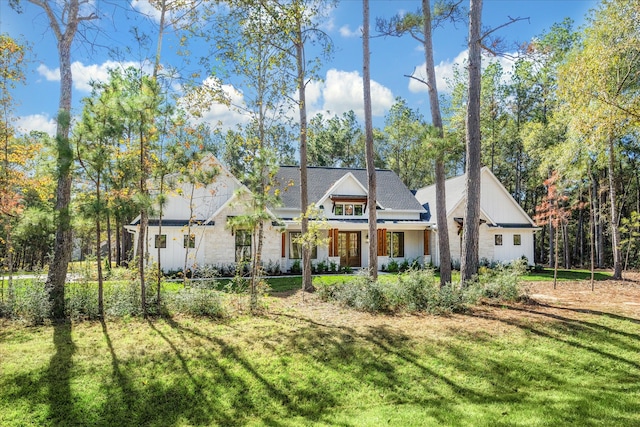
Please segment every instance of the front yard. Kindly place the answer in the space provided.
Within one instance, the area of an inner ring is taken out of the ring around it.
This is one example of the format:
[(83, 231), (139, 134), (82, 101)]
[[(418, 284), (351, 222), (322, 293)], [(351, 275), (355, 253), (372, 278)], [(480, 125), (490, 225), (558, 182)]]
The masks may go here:
[(315, 295), (307, 295), (304, 302), (298, 292), (277, 292), (267, 299), (268, 307), (262, 316), (215, 320), (178, 317), (145, 321), (137, 319), (29, 327), (2, 320), (0, 335), (0, 425), (95, 425), (99, 426), (274, 425), (416, 426), (429, 425), (586, 425), (621, 426), (640, 425), (640, 283), (600, 281), (592, 293), (589, 282), (561, 282), (556, 289), (547, 281), (528, 283), (530, 304), (482, 305), (466, 313), (447, 316), (413, 315), (376, 315), (359, 312), (319, 300)]

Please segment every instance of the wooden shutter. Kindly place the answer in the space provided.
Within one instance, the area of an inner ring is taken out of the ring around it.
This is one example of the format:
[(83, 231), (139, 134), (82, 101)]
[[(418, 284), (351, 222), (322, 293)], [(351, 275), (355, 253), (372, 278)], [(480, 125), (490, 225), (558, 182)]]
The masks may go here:
[(284, 233), (281, 233), (281, 257), (284, 258), (286, 257), (286, 232), (282, 232)]
[(430, 234), (431, 234), (430, 230), (426, 229), (425, 231), (424, 229), (424, 255), (430, 255)]
[(377, 240), (378, 256), (386, 256), (388, 255), (387, 250), (387, 229), (378, 229), (377, 232)]
[(329, 255), (330, 257), (334, 257), (338, 256), (338, 229), (330, 229), (329, 232)]

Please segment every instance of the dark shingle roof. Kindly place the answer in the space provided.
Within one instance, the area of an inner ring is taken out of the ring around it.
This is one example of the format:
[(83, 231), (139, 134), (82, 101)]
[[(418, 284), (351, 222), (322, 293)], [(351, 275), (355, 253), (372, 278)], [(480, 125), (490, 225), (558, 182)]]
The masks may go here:
[[(423, 211), (424, 209), (396, 174), (390, 170), (376, 170), (377, 203), (386, 209)], [(352, 173), (364, 188), (368, 189), (366, 169), (335, 168), (323, 167), (308, 167), (308, 188), (309, 202), (314, 203), (320, 200), (334, 184), (348, 173)], [(282, 202), (285, 208), (291, 208), (300, 209), (300, 189), (299, 185), (300, 177), (299, 166), (281, 166), (276, 177)], [(294, 185), (289, 186), (290, 182)]]

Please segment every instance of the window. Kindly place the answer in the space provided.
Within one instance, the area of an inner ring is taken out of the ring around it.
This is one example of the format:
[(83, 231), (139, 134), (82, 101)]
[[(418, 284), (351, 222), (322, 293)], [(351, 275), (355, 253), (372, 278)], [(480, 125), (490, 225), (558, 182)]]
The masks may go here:
[[(290, 232), (290, 242), (289, 259), (302, 259), (302, 244), (295, 242), (300, 238), (301, 232)], [(317, 259), (317, 247), (314, 245), (311, 251), (311, 259)]]
[(387, 252), (389, 257), (395, 258), (399, 257), (400, 258), (404, 257), (404, 232), (387, 232)]
[(166, 248), (167, 246), (167, 235), (163, 234), (164, 235), (155, 235), (155, 248)]
[(250, 261), (251, 259), (252, 233), (248, 230), (235, 230), (235, 261), (237, 262)]
[(503, 243), (503, 238), (502, 234), (496, 234), (494, 238), (495, 238), (495, 245), (497, 246), (501, 246)]
[(514, 234), (513, 237), (513, 245), (516, 246), (520, 246), (521, 244), (521, 235), (519, 234)]
[(362, 216), (364, 212), (364, 204), (356, 204), (350, 203), (348, 204), (335, 204), (334, 209), (334, 214), (337, 216)]
[(185, 234), (183, 237), (183, 247), (186, 248), (195, 248), (195, 236), (194, 234), (188, 235)]

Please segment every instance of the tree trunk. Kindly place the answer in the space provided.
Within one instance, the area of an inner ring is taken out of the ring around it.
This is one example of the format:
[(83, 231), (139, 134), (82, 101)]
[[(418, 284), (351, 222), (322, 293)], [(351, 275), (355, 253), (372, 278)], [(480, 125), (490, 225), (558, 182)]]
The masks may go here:
[[(442, 287), (451, 282), (451, 262), (450, 247), (447, 218), (446, 193), (445, 184), (446, 178), (444, 161), (445, 153), (439, 150), (435, 162), (436, 192), (436, 211), (438, 226), (438, 247), (440, 255), (440, 286)], [(435, 74), (435, 66), (433, 54), (433, 40), (432, 33), (430, 0), (422, 0), (424, 45), (427, 81), (431, 113), (433, 126), (437, 129), (439, 138), (443, 138), (444, 134), (438, 95), (436, 75)]]
[(549, 265), (552, 269), (556, 267), (555, 260), (556, 259), (555, 252), (555, 234), (556, 236), (555, 229), (556, 229), (550, 221), (549, 224)]
[(563, 245), (564, 265), (565, 269), (571, 269), (571, 256), (569, 240), (568, 225), (565, 221), (562, 225), (563, 239)]
[(614, 264), (613, 269), (613, 279), (622, 280), (622, 266), (620, 246), (620, 235), (618, 225), (618, 209), (616, 203), (615, 168), (615, 153), (614, 140), (612, 136), (609, 136), (609, 184), (610, 206), (610, 222), (612, 245), (613, 260)]
[(366, 141), (365, 145), (368, 186), (368, 196), (367, 203), (368, 215), (369, 253), (369, 276), (371, 280), (377, 280), (378, 273), (377, 230), (377, 213), (376, 209), (377, 191), (376, 173), (374, 157), (372, 113), (370, 85), (370, 52), (369, 43), (370, 39), (369, 32), (370, 25), (369, 12), (369, 0), (363, 0), (363, 80), (364, 102), (365, 124), (365, 135)]
[(603, 193), (600, 189), (600, 181), (601, 177), (598, 177), (598, 181), (596, 182), (597, 198), (597, 205), (596, 216), (597, 220), (596, 224), (597, 236), (597, 264), (598, 268), (604, 268), (605, 264), (605, 253), (604, 244), (605, 240), (604, 235), (604, 228), (605, 216), (603, 212), (603, 207), (605, 203), (603, 199)]
[(58, 174), (55, 209), (57, 216), (57, 227), (54, 245), (54, 256), (50, 266), (46, 284), (52, 304), (52, 315), (54, 319), (63, 319), (65, 315), (65, 283), (69, 263), (71, 259), (72, 243), (72, 234), (70, 216), (71, 178), (70, 170), (72, 161), (72, 152), (69, 139), (72, 80), (70, 57), (71, 39), (63, 39), (58, 41), (61, 81), (59, 109), (56, 134), (57, 150), (57, 170)]
[[(157, 291), (156, 295), (157, 299), (156, 303), (158, 308), (158, 312), (160, 312), (161, 298), (161, 289), (162, 275), (161, 254), (161, 250), (160, 245), (158, 245), (157, 254)], [(159, 205), (158, 226), (158, 234), (162, 235), (163, 208), (162, 197), (164, 189), (164, 172), (160, 178), (160, 191), (159, 189), (160, 197)]]
[(116, 225), (115, 235), (116, 241), (115, 240), (116, 248), (116, 257), (115, 261), (117, 266), (122, 266), (122, 251), (121, 230), (125, 230), (121, 222), (117, 216), (115, 217)]
[[(300, 151), (300, 193), (302, 220), (301, 223), (301, 232), (304, 236), (308, 231), (308, 222), (307, 209), (309, 204), (308, 199), (307, 146), (307, 121), (306, 98), (303, 33), (302, 35), (301, 11), (297, 9), (298, 16), (296, 17), (297, 23), (295, 38), (296, 57), (297, 65), (297, 78), (299, 97), (300, 139), (299, 153)], [(302, 270), (303, 274), (302, 281), (302, 288), (303, 292), (309, 292), (313, 290), (311, 271), (311, 252), (308, 245), (302, 245), (302, 255), (303, 261)]]
[[(96, 214), (96, 257), (98, 285), (98, 309), (100, 318), (104, 318), (103, 291), (103, 276), (102, 269), (101, 242), (101, 233), (100, 214), (100, 210)], [(96, 183), (96, 200), (98, 208), (100, 209), (100, 178), (99, 174)]]
[(470, 0), (469, 23), (469, 55), (468, 72), (469, 76), (468, 95), (468, 103), (466, 121), (466, 200), (465, 215), (463, 227), (463, 239), (461, 261), (461, 285), (464, 286), (477, 274), (479, 265), (479, 240), (481, 157), (480, 106), (481, 76), (481, 38), (480, 34), (481, 24), (482, 0)]
[(148, 193), (146, 181), (148, 176), (148, 162), (146, 145), (141, 122), (140, 127), (140, 160), (140, 176), (139, 189), (143, 199), (140, 215), (137, 252), (138, 256), (138, 263), (140, 286), (141, 306), (143, 317), (147, 317), (146, 298), (145, 271), (146, 256), (146, 244), (148, 229), (148, 212), (146, 204), (146, 197)]
[[(107, 273), (108, 274), (111, 269), (112, 265), (112, 235), (111, 220), (111, 216), (109, 211), (107, 208), (106, 223), (107, 247), (107, 259), (109, 270)], [(108, 191), (107, 185), (105, 182), (105, 195)]]

